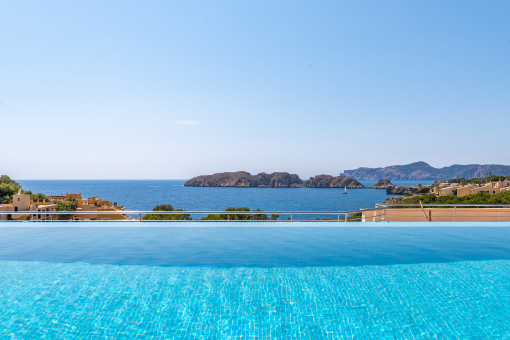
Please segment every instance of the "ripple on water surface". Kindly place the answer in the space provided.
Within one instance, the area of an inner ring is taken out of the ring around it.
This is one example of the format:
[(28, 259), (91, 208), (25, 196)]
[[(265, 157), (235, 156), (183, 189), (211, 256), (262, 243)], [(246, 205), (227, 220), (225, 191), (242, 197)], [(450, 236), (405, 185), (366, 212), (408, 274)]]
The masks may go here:
[(65, 264), (40, 262), (0, 261), (0, 336), (17, 338), (50, 336), (59, 337), (90, 337), (150, 335), (159, 338), (203, 338), (227, 336), (231, 337), (310, 338), (367, 337), (377, 338), (482, 337), (510, 337), (510, 260), (470, 261), (447, 263), (344, 267), (230, 268), (198, 267), (170, 267), (69, 263)]

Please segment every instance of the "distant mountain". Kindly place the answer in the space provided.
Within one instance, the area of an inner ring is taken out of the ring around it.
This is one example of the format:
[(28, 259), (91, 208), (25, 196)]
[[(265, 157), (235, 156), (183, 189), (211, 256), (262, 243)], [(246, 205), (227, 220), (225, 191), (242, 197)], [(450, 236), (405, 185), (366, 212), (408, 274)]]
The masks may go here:
[(355, 179), (343, 176), (317, 175), (319, 176), (311, 177), (306, 181), (302, 181), (297, 174), (290, 174), (286, 172), (277, 172), (269, 174), (265, 173), (261, 173), (254, 175), (244, 171), (230, 172), (218, 173), (211, 175), (204, 175), (195, 177), (189, 180), (184, 184), (185, 186), (206, 187), (266, 187), (281, 188), (298, 187), (321, 188), (364, 188), (364, 186)]
[(510, 175), (510, 166), (490, 164), (482, 165), (477, 164), (461, 165), (456, 164), (451, 166), (440, 168), (435, 168), (422, 161), (404, 165), (397, 165), (380, 168), (371, 168), (363, 167), (352, 170), (346, 170), (341, 175), (351, 177), (360, 180), (377, 180), (381, 179), (398, 180), (428, 180), (483, 177), (493, 174), (508, 176)]

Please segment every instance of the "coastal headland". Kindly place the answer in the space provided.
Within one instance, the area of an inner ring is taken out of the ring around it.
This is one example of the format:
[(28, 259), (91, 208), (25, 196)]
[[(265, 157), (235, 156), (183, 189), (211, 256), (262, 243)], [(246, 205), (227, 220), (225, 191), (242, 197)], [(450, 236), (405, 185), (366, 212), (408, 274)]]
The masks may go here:
[(352, 170), (346, 170), (339, 175), (348, 176), (360, 180), (377, 180), (384, 178), (391, 180), (442, 180), (450, 178), (479, 178), (494, 174), (506, 176), (510, 176), (510, 165), (488, 164), (474, 164), (462, 165), (456, 164), (441, 168), (436, 168), (423, 161), (421, 161), (404, 165), (397, 165), (375, 168), (362, 167)]

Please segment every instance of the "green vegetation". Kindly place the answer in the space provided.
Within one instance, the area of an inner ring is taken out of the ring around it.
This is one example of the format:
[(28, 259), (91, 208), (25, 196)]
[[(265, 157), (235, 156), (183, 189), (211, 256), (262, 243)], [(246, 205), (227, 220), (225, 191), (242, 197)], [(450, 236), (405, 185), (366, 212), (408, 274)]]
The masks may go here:
[[(347, 221), (348, 222), (354, 222), (361, 221), (362, 217), (362, 212), (357, 212), (353, 214), (348, 216)], [(336, 221), (338, 220), (338, 216), (337, 218), (331, 218), (325, 217), (327, 218), (317, 218), (314, 220), (319, 221)], [(345, 215), (342, 215), (341, 213), (339, 221), (345, 221)]]
[(7, 204), (12, 202), (12, 196), (17, 193), (18, 189), (15, 187), (11, 185), (4, 183), (0, 183), (0, 204)]
[[(510, 180), (510, 176), (492, 175), (491, 175), (484, 178), (477, 178), (467, 179), (463, 178), (451, 179), (447, 180), (448, 183), (455, 184), (460, 184), (464, 185), (469, 184), (475, 184), (473, 185), (480, 184), (478, 185), (485, 184), (491, 182), (502, 181), (506, 179), (506, 180)], [(445, 182), (447, 181), (443, 181), (441, 182)]]
[[(56, 211), (76, 211), (78, 207), (78, 201), (75, 199), (70, 199), (69, 201), (65, 202), (57, 202), (56, 205)], [(58, 219), (61, 220), (68, 220), (72, 218), (72, 215), (69, 215), (66, 214), (62, 215), (58, 215)]]
[[(249, 220), (276, 220), (280, 216), (277, 214), (270, 215), (264, 214), (218, 214), (220, 215), (215, 214), (211, 214), (201, 219), (203, 220), (230, 220), (234, 221)], [(250, 208), (246, 207), (229, 207), (224, 210), (227, 212), (233, 212), (237, 211), (242, 212), (251, 212)], [(257, 209), (252, 212), (263, 212), (259, 209)]]
[[(143, 215), (142, 220), (190, 220), (192, 219), (189, 214), (148, 214), (144, 216)], [(161, 204), (163, 205), (158, 205), (152, 210), (155, 211), (183, 211), (185, 210), (179, 209), (174, 209), (174, 207), (170, 204)]]
[(4, 183), (7, 184), (11, 185), (16, 186), (19, 188), (21, 188), (21, 185), (9, 177), (10, 176), (5, 175), (1, 175), (0, 178), (0, 184)]
[[(56, 211), (73, 211), (73, 210), (70, 204), (63, 202), (57, 202), (56, 205)], [(57, 215), (57, 217), (58, 220), (68, 220), (72, 219), (72, 215), (70, 214), (64, 214), (60, 215), (61, 214)]]
[[(438, 196), (431, 193), (432, 186), (420, 186), (420, 190), (413, 194), (406, 195), (410, 197), (404, 199), (396, 204), (419, 204), (420, 200), (424, 204), (510, 204), (510, 192), (505, 192), (498, 194), (490, 194), (485, 192), (481, 192), (476, 194), (459, 197), (457, 195), (457, 190), (453, 190), (452, 195), (442, 196)], [(492, 175), (484, 178), (476, 178), (468, 179), (462, 178), (452, 179), (445, 181), (440, 181), (444, 183), (466, 185), (484, 185), (491, 182), (510, 180), (510, 176)]]
[(348, 218), (348, 222), (358, 222), (362, 220), (362, 212), (357, 212), (353, 214)]
[(17, 193), (20, 188), (21, 190), (21, 185), (6, 175), (1, 175), (0, 178), (0, 204), (7, 204), (12, 202), (12, 196)]
[(44, 194), (40, 193), (34, 194), (30, 191), (23, 190), (21, 185), (6, 175), (0, 175), (0, 204), (8, 204), (12, 203), (12, 196), (18, 193), (21, 188), (24, 194), (30, 194), (31, 198), (34, 202), (38, 201), (42, 201), (44, 199), (49, 200)]
[(480, 192), (476, 194), (459, 197), (455, 195), (441, 196), (437, 196), (433, 194), (422, 195), (404, 199), (398, 203), (407, 204), (419, 204), (421, 200), (422, 204), (510, 204), (510, 191), (492, 195), (485, 192)]
[(59, 211), (73, 211), (75, 210), (71, 208), (71, 205), (65, 202), (57, 202), (56, 205), (56, 210)]
[(489, 175), (491, 176), (486, 177), (487, 182), (494, 182), (499, 181), (510, 180), (510, 176), (493, 175)]
[(35, 194), (30, 191), (24, 191), (23, 189), (23, 193), (25, 194), (29, 194), (31, 196), (31, 200), (34, 202), (41, 202), (44, 200), (46, 200), (46, 202), (49, 202), (49, 200), (46, 195), (45, 195), (41, 193), (37, 193)]
[(420, 188), (415, 194), (427, 194), (431, 192), (431, 188), (433, 187), (429, 186), (425, 186), (419, 185), (419, 189)]
[(79, 205), (79, 202), (75, 199), (74, 198), (69, 200), (68, 199), (67, 203), (70, 207), (72, 211), (73, 210), (76, 211)]

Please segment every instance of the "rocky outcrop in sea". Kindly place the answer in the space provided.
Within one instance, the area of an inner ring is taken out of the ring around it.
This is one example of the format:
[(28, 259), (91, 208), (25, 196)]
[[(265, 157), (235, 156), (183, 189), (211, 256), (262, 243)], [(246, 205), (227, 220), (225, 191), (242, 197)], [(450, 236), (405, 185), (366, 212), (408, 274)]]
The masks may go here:
[(294, 187), (301, 186), (303, 182), (297, 174), (290, 174), (286, 172), (275, 172), (270, 174), (264, 173), (260, 173), (255, 176), (255, 183), (257, 183), (257, 187)]
[(329, 175), (319, 175), (312, 177), (304, 183), (304, 187), (315, 188), (341, 188), (345, 187), (350, 188), (364, 188), (364, 185), (359, 182), (351, 177), (343, 176), (336, 176), (336, 177)]
[(184, 186), (211, 187), (250, 187), (254, 186), (254, 179), (252, 175), (247, 172), (243, 171), (239, 171), (237, 172), (230, 172), (218, 173), (211, 175), (198, 176), (191, 179), (185, 182)]
[(342, 187), (353, 188), (365, 188), (362, 184), (355, 179), (345, 176), (319, 175), (311, 178), (306, 181), (302, 181), (297, 174), (292, 174), (285, 172), (276, 172), (269, 174), (265, 173), (261, 173), (254, 175), (244, 171), (227, 172), (210, 175), (197, 176), (185, 182), (184, 186), (207, 187), (268, 187), (281, 188), (298, 187), (321, 188), (338, 188)]

